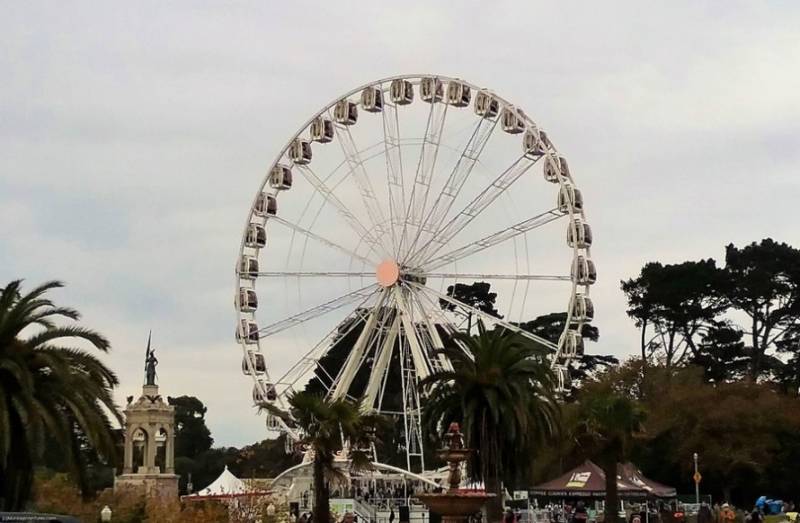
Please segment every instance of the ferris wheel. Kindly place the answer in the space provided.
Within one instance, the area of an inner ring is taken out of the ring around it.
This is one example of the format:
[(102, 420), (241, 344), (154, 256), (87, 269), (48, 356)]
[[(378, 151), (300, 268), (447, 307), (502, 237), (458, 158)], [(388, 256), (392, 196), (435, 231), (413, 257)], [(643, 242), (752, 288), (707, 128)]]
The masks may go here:
[[(236, 263), (236, 339), (243, 350), (242, 371), (253, 378), (252, 402), (257, 406), (271, 403), (284, 408), (288, 396), (312, 380), (331, 398), (353, 397), (365, 408), (401, 418), (408, 470), (424, 468), (417, 381), (452, 365), (439, 351), (452, 333), (468, 329), (473, 320), (518, 333), (549, 349), (560, 387), (569, 386), (568, 363), (583, 354), (582, 326), (595, 315), (589, 291), (597, 276), (590, 252), (592, 233), (585, 215), (582, 194), (549, 136), (520, 108), (493, 92), (460, 79), (434, 75), (406, 75), (378, 80), (352, 90), (316, 112), (280, 150), (261, 182), (247, 216)], [(523, 321), (558, 311), (565, 319), (558, 338), (538, 336), (519, 327)], [(468, 302), (457, 291), (458, 285), (486, 281), (497, 294), (496, 311)], [(297, 434), (278, 417), (267, 415), (267, 426), (296, 438)], [(339, 350), (339, 359), (325, 358)]]

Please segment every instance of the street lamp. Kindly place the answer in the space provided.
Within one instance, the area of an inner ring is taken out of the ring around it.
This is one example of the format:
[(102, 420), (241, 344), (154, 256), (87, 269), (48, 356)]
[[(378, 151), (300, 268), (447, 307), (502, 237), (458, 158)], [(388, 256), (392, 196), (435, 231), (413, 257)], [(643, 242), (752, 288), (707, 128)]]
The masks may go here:
[(700, 502), (699, 486), (700, 482), (699, 479), (700, 479), (698, 467), (698, 454), (696, 451), (693, 455), (694, 463), (694, 478), (695, 484), (696, 502), (699, 506)]
[(110, 522), (112, 518), (112, 511), (107, 504), (100, 512), (100, 517), (102, 522)]

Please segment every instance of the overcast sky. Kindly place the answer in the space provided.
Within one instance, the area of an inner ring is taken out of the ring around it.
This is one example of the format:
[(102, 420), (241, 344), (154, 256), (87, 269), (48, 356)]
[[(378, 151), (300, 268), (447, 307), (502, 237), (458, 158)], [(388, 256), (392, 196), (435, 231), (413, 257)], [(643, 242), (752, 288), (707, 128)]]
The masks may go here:
[(263, 420), (254, 414), (248, 400), (251, 383), (239, 372), (240, 352), (232, 340), (232, 273), (243, 222), (266, 165), (303, 121), (339, 94), (371, 80), (402, 73), (429, 72), (461, 77), (491, 88), (533, 113), (568, 159), (584, 195), (596, 242), (593, 252), (601, 277), (594, 290), (601, 341), (590, 350), (624, 356), (637, 350), (636, 332), (626, 313), (618, 282), (635, 274), (644, 262), (722, 256), (725, 243), (742, 244), (768, 236), (800, 246), (800, 5), (796, 2), (603, 2), (437, 2), (395, 2), (0, 2), (0, 283), (22, 277), (31, 285), (54, 277), (69, 283), (55, 298), (82, 311), (86, 324), (110, 336), (114, 348), (107, 360), (121, 376), (120, 400), (139, 391), (147, 331), (153, 328), (163, 394), (194, 394), (209, 406), (207, 420), (218, 444), (242, 445), (264, 437)]

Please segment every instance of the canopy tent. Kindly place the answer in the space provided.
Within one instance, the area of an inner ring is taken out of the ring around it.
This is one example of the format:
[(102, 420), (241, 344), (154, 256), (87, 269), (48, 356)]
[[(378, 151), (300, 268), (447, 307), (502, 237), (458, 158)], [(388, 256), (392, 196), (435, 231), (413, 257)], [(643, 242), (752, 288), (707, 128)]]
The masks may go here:
[(226, 465), (224, 470), (216, 480), (203, 489), (195, 493), (184, 496), (181, 499), (190, 500), (227, 499), (245, 496), (256, 496), (269, 494), (269, 491), (256, 490), (248, 487), (245, 482), (238, 478), (229, 471)]
[(671, 498), (676, 497), (676, 489), (659, 483), (644, 476), (639, 468), (629, 461), (628, 463), (618, 465), (618, 472), (624, 480), (636, 486), (644, 489), (652, 496), (663, 498)]
[[(605, 475), (602, 469), (591, 461), (588, 460), (559, 477), (535, 487), (530, 491), (532, 495), (563, 497), (601, 497), (605, 495)], [(632, 483), (618, 475), (617, 480), (617, 485), (620, 497), (625, 498), (642, 498), (647, 497), (649, 491)]]

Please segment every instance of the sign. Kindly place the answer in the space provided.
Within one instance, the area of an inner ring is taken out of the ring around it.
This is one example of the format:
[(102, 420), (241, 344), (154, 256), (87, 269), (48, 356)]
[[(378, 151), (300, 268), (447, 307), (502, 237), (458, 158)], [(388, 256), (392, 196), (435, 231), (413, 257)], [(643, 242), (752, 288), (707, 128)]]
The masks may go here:
[(591, 472), (578, 472), (572, 474), (566, 485), (567, 488), (581, 488), (585, 486), (589, 480), (591, 476)]
[(522, 491), (513, 491), (513, 499), (516, 500), (527, 500), (528, 498), (528, 493), (527, 489)]
[(695, 472), (693, 476), (693, 478), (694, 482), (698, 484), (701, 482), (702, 478), (701, 474), (699, 472)]

